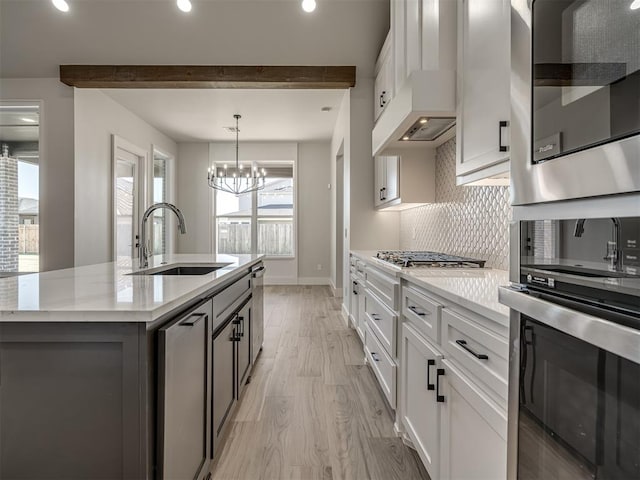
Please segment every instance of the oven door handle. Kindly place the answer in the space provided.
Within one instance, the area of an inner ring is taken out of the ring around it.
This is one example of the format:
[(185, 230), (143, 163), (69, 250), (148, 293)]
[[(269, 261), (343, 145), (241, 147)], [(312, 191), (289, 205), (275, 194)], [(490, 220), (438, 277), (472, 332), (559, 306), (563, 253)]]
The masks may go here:
[[(508, 287), (499, 287), (499, 301), (513, 310), (542, 323), (636, 363), (640, 363), (640, 330), (619, 324), (605, 319), (544, 300), (523, 292), (517, 291)], [(600, 309), (584, 306), (597, 314)], [(612, 313), (602, 309), (601, 315), (605, 316)]]

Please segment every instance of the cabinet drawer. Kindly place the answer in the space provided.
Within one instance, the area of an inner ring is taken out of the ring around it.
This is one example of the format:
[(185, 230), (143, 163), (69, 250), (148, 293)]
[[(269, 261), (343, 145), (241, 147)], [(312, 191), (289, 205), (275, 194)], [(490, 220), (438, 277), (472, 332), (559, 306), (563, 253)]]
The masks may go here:
[(368, 267), (365, 272), (366, 286), (372, 290), (376, 295), (390, 310), (397, 311), (397, 302), (399, 282), (392, 277), (372, 268)]
[(367, 323), (365, 327), (366, 331), (365, 336), (365, 355), (367, 360), (371, 366), (386, 397), (391, 407), (395, 410), (396, 406), (396, 365), (386, 352)]
[(221, 321), (227, 318), (221, 318), (225, 313), (225, 311), (235, 303), (242, 296), (251, 290), (251, 275), (247, 274), (235, 282), (214, 295), (213, 300), (213, 316), (215, 324), (213, 328), (217, 328)]
[(440, 328), (442, 305), (424, 295), (419, 291), (411, 287), (407, 287), (402, 289), (402, 312), (405, 318), (411, 322), (420, 332), (437, 343), (440, 343)]
[(367, 315), (367, 321), (370, 326), (372, 331), (377, 335), (379, 341), (386, 350), (392, 357), (396, 357), (396, 334), (397, 316), (391, 311), (371, 292), (367, 290), (366, 292), (365, 311)]
[(486, 385), (502, 399), (504, 404), (507, 398), (508, 358), (508, 340), (494, 333), (479, 325), (471, 319), (453, 310), (447, 308), (442, 311), (442, 346), (445, 352), (445, 357), (453, 359), (461, 366), (471, 373), (471, 378), (481, 385)]

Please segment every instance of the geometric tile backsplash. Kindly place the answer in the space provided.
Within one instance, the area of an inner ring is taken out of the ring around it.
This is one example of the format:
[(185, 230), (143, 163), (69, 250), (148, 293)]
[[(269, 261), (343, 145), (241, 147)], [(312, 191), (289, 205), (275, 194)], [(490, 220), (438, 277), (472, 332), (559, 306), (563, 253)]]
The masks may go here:
[(400, 249), (405, 250), (430, 250), (471, 257), (486, 260), (486, 267), (508, 270), (509, 262), (509, 249), (508, 226), (511, 219), (510, 195), (508, 186), (456, 186), (455, 163), (456, 145), (455, 138), (436, 148), (436, 188), (435, 203), (402, 211), (400, 215)]

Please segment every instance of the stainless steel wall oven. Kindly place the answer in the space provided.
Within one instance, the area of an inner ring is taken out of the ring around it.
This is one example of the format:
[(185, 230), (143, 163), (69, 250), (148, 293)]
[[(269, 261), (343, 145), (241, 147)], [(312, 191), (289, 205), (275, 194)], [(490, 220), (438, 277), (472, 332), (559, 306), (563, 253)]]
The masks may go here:
[(511, 169), (513, 204), (519, 205), (640, 191), (640, 7), (638, 0), (512, 0), (511, 30), (512, 90), (511, 129)]
[(512, 308), (510, 330), (511, 344), (509, 390), (509, 478), (522, 480), (545, 479), (639, 479), (640, 473), (640, 217), (610, 217), (603, 218), (521, 221), (513, 238), (519, 265), (519, 282), (500, 289), (500, 301)]

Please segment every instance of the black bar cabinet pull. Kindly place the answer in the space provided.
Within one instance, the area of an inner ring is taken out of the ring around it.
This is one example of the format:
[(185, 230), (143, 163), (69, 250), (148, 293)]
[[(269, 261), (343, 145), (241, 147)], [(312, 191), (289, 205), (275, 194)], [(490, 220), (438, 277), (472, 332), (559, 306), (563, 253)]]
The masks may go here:
[(372, 352), (371, 351), (371, 355), (372, 359), (376, 362), (379, 362), (380, 360), (377, 354), (378, 353)]
[(430, 312), (421, 311), (418, 307), (413, 305), (409, 305), (407, 308), (414, 313), (419, 316), (423, 316), (430, 315)]
[(507, 121), (499, 121), (499, 151), (502, 152), (507, 152), (508, 150), (508, 146), (503, 145), (502, 134), (503, 128), (505, 128), (509, 125)]
[(435, 387), (433, 383), (431, 383), (430, 378), (430, 368), (431, 366), (435, 366), (435, 362), (436, 363), (434, 359), (428, 359), (427, 364), (427, 389), (430, 390), (434, 390)]
[(206, 318), (208, 314), (201, 312), (196, 312), (198, 313), (193, 313), (189, 315), (186, 319), (182, 321), (179, 325), (184, 326), (192, 326), (199, 322), (202, 318)]
[(440, 377), (445, 375), (445, 371), (442, 367), (437, 369), (436, 380), (436, 401), (440, 403), (444, 403), (445, 399), (444, 395), (440, 395), (440, 386), (439, 388), (440, 382)]
[(382, 189), (383, 195), (382, 200), (386, 200), (386, 187), (383, 187)]
[(488, 360), (488, 355), (484, 354), (479, 354), (475, 352), (467, 346), (467, 342), (464, 340), (456, 340), (456, 344), (457, 344), (475, 357), (480, 360)]
[(353, 291), (352, 289), (353, 294), (358, 295), (357, 288), (357, 284), (358, 286), (357, 282), (352, 282), (353, 284)]
[(240, 316), (238, 318), (240, 326), (241, 326), (239, 334), (240, 338), (244, 336), (244, 317)]

